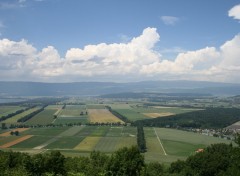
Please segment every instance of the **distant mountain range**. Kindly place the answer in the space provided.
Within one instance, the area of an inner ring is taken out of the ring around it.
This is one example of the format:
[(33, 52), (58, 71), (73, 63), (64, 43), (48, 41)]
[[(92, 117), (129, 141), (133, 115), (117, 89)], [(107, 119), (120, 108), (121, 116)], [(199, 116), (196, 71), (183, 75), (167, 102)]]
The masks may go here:
[(169, 93), (181, 93), (200, 94), (223, 95), (240, 95), (240, 84), (224, 83), (209, 82), (197, 81), (153, 81), (133, 82), (125, 83), (103, 82), (85, 82), (63, 83), (52, 83), (30, 82), (5, 82), (1, 81), (0, 84), (0, 97), (9, 96), (96, 96), (100, 95), (120, 93), (127, 92), (146, 92)]

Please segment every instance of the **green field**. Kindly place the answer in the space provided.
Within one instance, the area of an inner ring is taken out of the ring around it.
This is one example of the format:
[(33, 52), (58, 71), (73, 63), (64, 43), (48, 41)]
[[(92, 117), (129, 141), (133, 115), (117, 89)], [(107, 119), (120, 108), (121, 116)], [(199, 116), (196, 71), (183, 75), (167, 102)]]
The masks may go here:
[(58, 118), (53, 121), (54, 124), (71, 124), (69, 123), (76, 124), (80, 123), (84, 124), (88, 123), (88, 119), (87, 110), (85, 105), (67, 105), (65, 108), (60, 111), (57, 117)]
[(26, 122), (24, 122), (28, 125), (44, 125), (51, 124), (53, 122), (54, 118), (53, 114), (56, 112), (56, 109), (45, 109), (30, 119)]
[(35, 111), (39, 110), (41, 107), (34, 107), (36, 108), (32, 108), (23, 112), (12, 117), (2, 122), (5, 123), (10, 124), (19, 123), (17, 121), (23, 117), (29, 114), (30, 114)]
[[(7, 137), (0, 137), (0, 146), (7, 143), (15, 140), (21, 137), (17, 136), (9, 136)], [(10, 133), (10, 132), (9, 131), (9, 133)]]
[(30, 138), (29, 139), (15, 145), (10, 148), (26, 148), (31, 149), (38, 146), (47, 141), (51, 139), (53, 137), (49, 136), (34, 136)]
[(124, 116), (130, 120), (133, 121), (145, 119), (146, 119), (150, 118), (140, 113), (138, 113), (138, 112), (131, 109), (113, 109), (116, 111), (120, 114)]
[(84, 105), (66, 105), (65, 109), (61, 109), (63, 110), (59, 113), (58, 117), (80, 117), (80, 115), (82, 111), (83, 115), (86, 115), (86, 106)]
[(87, 107), (87, 109), (105, 109), (105, 105), (99, 104), (88, 104)]
[(60, 109), (64, 106), (62, 105), (48, 105), (48, 106), (44, 108), (46, 109), (56, 109), (54, 110)]
[(139, 113), (170, 113), (177, 114), (190, 112), (195, 111), (200, 109), (187, 108), (175, 107), (166, 107), (156, 106), (154, 107), (133, 107), (132, 110)]
[[(145, 155), (147, 161), (152, 161), (169, 162), (169, 163), (178, 159), (183, 159), (188, 157), (189, 156), (194, 154), (197, 149), (206, 147), (212, 144), (217, 143), (230, 143), (230, 141), (223, 139), (203, 135), (190, 132), (182, 131), (173, 129), (159, 128), (155, 128), (156, 132), (155, 134), (154, 128), (148, 127), (144, 128), (144, 129), (146, 140), (147, 147), (147, 151)], [(157, 138), (157, 136), (158, 136), (162, 144), (162, 147), (161, 145)], [(165, 156), (164, 149), (166, 153), (166, 155)]]
[(122, 103), (116, 103), (112, 104), (108, 104), (108, 106), (112, 107), (111, 108), (116, 110), (117, 109), (130, 109), (131, 107), (131, 105), (130, 104)]
[(67, 149), (71, 150), (81, 142), (84, 138), (85, 137), (61, 137), (61, 138), (54, 142), (50, 144), (46, 147), (44, 148), (51, 149), (62, 149), (66, 150)]
[(132, 121), (147, 119), (152, 118), (147, 115), (147, 113), (159, 113), (159, 117), (160, 116), (165, 113), (170, 115), (173, 114), (178, 114), (190, 112), (195, 111), (200, 109), (187, 108), (175, 107), (170, 107), (152, 106), (144, 106), (133, 104), (110, 104), (111, 108), (127, 118)]
[(16, 106), (0, 106), (0, 118), (3, 116), (5, 116), (11, 113), (13, 113), (19, 110), (24, 109), (24, 107)]
[(45, 127), (43, 128), (32, 128), (28, 130), (21, 133), (21, 135), (29, 135), (44, 136), (48, 136), (53, 137), (69, 129), (71, 127)]
[(82, 116), (80, 117), (58, 117), (58, 118), (54, 120), (54, 124), (71, 124), (69, 123), (74, 124), (79, 124), (77, 123), (85, 124), (89, 122), (87, 116)]

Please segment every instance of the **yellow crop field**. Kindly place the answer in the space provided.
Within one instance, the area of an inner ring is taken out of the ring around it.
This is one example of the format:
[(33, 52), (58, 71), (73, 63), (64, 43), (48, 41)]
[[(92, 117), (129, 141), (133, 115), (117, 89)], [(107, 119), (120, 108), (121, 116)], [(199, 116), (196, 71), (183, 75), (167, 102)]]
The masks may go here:
[(87, 137), (82, 141), (74, 148), (75, 150), (88, 151), (92, 151), (101, 138), (102, 137)]
[(119, 123), (124, 124), (124, 122), (112, 114), (109, 110), (105, 109), (88, 109), (88, 113), (90, 121), (90, 122), (94, 123), (98, 122), (99, 123), (116, 123), (121, 122)]
[(161, 113), (143, 113), (145, 116), (153, 118), (159, 117), (163, 117), (172, 115), (176, 115), (173, 113), (168, 112), (165, 112)]

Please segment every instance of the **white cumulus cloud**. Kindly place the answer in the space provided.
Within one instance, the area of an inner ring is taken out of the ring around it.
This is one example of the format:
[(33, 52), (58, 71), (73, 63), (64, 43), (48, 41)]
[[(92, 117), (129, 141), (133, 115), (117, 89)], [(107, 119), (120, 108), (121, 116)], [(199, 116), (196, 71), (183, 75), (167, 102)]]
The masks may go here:
[(57, 49), (52, 46), (48, 46), (39, 51), (26, 40), (16, 41), (12, 41), (8, 39), (4, 39), (0, 40), (0, 80), (20, 80), (43, 81), (53, 81), (57, 82), (68, 81), (80, 81), (84, 80), (93, 81), (131, 81), (153, 79), (181, 79), (236, 82), (240, 83), (239, 77), (240, 67), (240, 35), (237, 35), (224, 43), (218, 48), (214, 47), (207, 47), (193, 51), (188, 51), (182, 50), (175, 58), (170, 60), (163, 57), (160, 51), (155, 50), (156, 44), (161, 40), (156, 28), (145, 28), (141, 35), (133, 38), (126, 43), (114, 43), (110, 44), (102, 43), (94, 45), (87, 45), (82, 48), (70, 48), (66, 53), (64, 57), (61, 57)]
[(229, 17), (233, 17), (235, 19), (240, 20), (240, 4), (238, 5), (237, 5), (230, 9), (228, 13)]

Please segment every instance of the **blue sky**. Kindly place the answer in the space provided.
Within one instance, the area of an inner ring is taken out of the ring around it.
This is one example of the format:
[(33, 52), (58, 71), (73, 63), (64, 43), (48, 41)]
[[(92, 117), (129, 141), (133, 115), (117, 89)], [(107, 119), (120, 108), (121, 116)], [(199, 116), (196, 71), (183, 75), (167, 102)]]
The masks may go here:
[(239, 0), (219, 0), (213, 1), (203, 0), (107, 0), (0, 0), (0, 80), (38, 81), (55, 82), (90, 81), (120, 81), (118, 82), (149, 80), (174, 80), (178, 79), (232, 82), (239, 82), (240, 62), (238, 58), (240, 47), (240, 19)]

